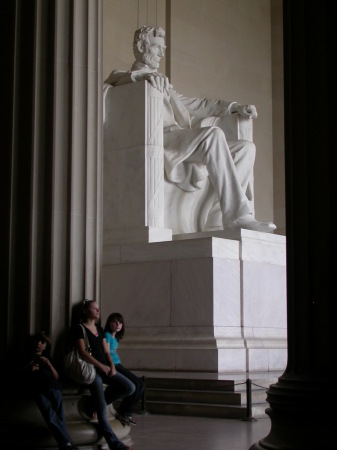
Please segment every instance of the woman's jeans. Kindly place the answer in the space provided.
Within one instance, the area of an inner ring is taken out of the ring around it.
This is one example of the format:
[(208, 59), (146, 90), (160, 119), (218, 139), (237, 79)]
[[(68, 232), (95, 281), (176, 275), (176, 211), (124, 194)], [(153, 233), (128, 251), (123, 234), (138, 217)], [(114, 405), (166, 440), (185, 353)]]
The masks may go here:
[[(110, 449), (124, 448), (124, 446), (118, 439), (118, 438), (112, 430), (107, 415), (107, 405), (126, 395), (132, 394), (136, 388), (129, 380), (125, 381), (125, 377), (118, 373), (115, 375), (110, 377), (102, 375), (96, 372), (96, 376), (93, 382), (88, 387), (90, 391), (96, 407), (98, 423), (102, 434), (104, 437)], [(104, 392), (104, 387), (103, 383), (108, 385)]]
[(51, 431), (60, 448), (64, 447), (71, 442), (71, 438), (66, 428), (65, 421), (62, 399), (62, 394), (60, 390), (56, 389), (50, 388), (47, 393), (41, 393), (36, 395), (35, 399), (38, 406), (41, 412), (43, 417)]
[(124, 398), (121, 404), (118, 409), (118, 413), (124, 416), (131, 416), (134, 409), (144, 393), (145, 385), (144, 381), (140, 378), (127, 369), (121, 364), (116, 364), (115, 367), (118, 372), (123, 375), (134, 384), (135, 388), (134, 393)]

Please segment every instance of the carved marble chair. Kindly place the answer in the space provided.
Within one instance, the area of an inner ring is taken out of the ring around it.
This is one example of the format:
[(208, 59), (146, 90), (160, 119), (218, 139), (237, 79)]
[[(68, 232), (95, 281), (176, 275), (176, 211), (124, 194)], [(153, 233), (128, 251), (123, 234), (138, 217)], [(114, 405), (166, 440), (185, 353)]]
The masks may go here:
[[(207, 178), (202, 189), (192, 192), (187, 192), (165, 179), (164, 166), (162, 94), (147, 82), (142, 82), (115, 87), (104, 85), (103, 108), (104, 116), (104, 239), (106, 244), (129, 242), (151, 242), (169, 240), (175, 235), (221, 229), (221, 214)], [(201, 126), (216, 125), (223, 129), (228, 140), (246, 139), (252, 141), (252, 119), (244, 119), (236, 113), (221, 119), (212, 117), (204, 120)], [(253, 190), (253, 184), (248, 189)]]

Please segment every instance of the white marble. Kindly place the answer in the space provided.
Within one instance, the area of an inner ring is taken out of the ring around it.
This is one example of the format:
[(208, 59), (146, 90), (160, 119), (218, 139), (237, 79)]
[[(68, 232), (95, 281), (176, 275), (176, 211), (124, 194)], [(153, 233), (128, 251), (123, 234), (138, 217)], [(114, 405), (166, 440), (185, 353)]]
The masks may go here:
[[(213, 272), (213, 325), (216, 327), (241, 327), (241, 307), (239, 302), (237, 301), (240, 296), (240, 261), (229, 261), (222, 258), (213, 257)], [(218, 338), (218, 346), (220, 344)]]
[[(271, 370), (284, 364), (286, 351), (285, 239), (280, 236), (253, 231), (261, 227), (269, 233), (275, 226), (250, 220), (254, 215), (253, 178), (253, 152), (251, 119), (256, 117), (255, 106), (197, 98), (192, 104), (172, 89), (167, 79), (156, 71), (163, 52), (163, 35), (149, 34), (149, 42), (135, 39), (136, 62), (130, 71), (113, 71), (104, 85), (104, 237), (101, 299), (102, 321), (113, 311), (120, 311), (126, 318), (127, 339), (123, 340), (120, 349), (125, 364), (133, 369), (226, 372), (245, 371), (252, 367), (258, 370)], [(245, 181), (240, 184), (239, 171), (232, 156), (234, 150), (245, 154)], [(201, 138), (207, 148), (207, 158), (194, 152)], [(228, 145), (225, 135), (237, 142)], [(241, 213), (234, 217), (230, 212), (238, 209)], [(226, 180), (226, 190), (219, 187)], [(195, 135), (193, 146), (190, 131)]]
[(204, 238), (204, 239), (180, 241), (178, 242), (159, 242), (148, 244), (142, 243), (126, 244), (118, 246), (110, 245), (107, 246), (107, 252), (103, 252), (105, 264), (113, 264), (119, 262), (123, 263), (132, 262), (136, 262), (177, 259), (215, 257), (238, 260), (240, 248), (238, 241), (229, 240), (214, 238)]
[(262, 262), (242, 261), (242, 287), (243, 315), (242, 319), (244, 328), (254, 327), (254, 329), (264, 328), (281, 329), (286, 330), (287, 325), (286, 320), (286, 271), (284, 266)]
[[(272, 263), (265, 260), (264, 250), (265, 242), (262, 236), (244, 232), (243, 240), (225, 239), (213, 237), (146, 244), (109, 245), (105, 254), (107, 263), (102, 266), (102, 319), (116, 309), (125, 316), (127, 325), (127, 337), (122, 341), (121, 348), (123, 359), (134, 368), (153, 370), (200, 370), (201, 359), (203, 370), (223, 372), (254, 370), (281, 370), (285, 368), (287, 350), (286, 339), (286, 289), (285, 268), (282, 258), (275, 256)], [(255, 245), (263, 247), (257, 252), (261, 260), (242, 260), (242, 248), (249, 237), (255, 240)], [(268, 235), (267, 241), (284, 247), (278, 236)], [(278, 252), (283, 253), (285, 248), (280, 248)], [(277, 254), (277, 245), (274, 250)]]
[[(240, 294), (240, 268), (239, 261), (228, 260), (217, 258), (204, 258), (202, 259), (194, 259), (173, 261), (171, 271), (173, 281), (172, 286), (171, 309), (171, 322), (173, 326), (211, 326), (236, 327), (240, 327), (240, 306), (236, 301)], [(229, 286), (225, 293), (223, 290), (224, 286)], [(185, 301), (187, 292), (190, 301)]]
[(247, 261), (256, 261), (285, 266), (286, 264), (286, 237), (279, 235), (267, 233), (261, 233), (249, 230), (242, 229), (240, 230), (241, 240), (241, 259)]
[[(156, 90), (145, 84), (142, 87), (134, 85), (120, 87), (118, 90), (104, 86), (104, 152), (114, 151), (116, 149), (130, 148), (139, 146), (143, 146), (146, 142), (146, 130), (142, 116), (146, 110), (146, 95), (144, 95), (144, 89), (151, 89), (156, 95)], [(135, 114), (128, 114), (127, 121), (125, 115), (125, 103), (129, 104), (129, 111), (135, 112)]]
[[(146, 327), (141, 327), (137, 316), (131, 316), (128, 322), (128, 339), (123, 342), (123, 349), (131, 349), (135, 347), (140, 347), (145, 349), (158, 348), (169, 348), (194, 349), (198, 346), (205, 348), (214, 348), (214, 337), (217, 341), (224, 348), (244, 348), (244, 341), (242, 338), (240, 327), (223, 327), (203, 326), (181, 326), (173, 327), (169, 323), (166, 327), (165, 325)], [(139, 334), (139, 327), (143, 329)]]
[(124, 315), (128, 324), (128, 329), (130, 326), (138, 328), (140, 333), (143, 327), (153, 327), (170, 326), (171, 304), (171, 263), (168, 261), (151, 262), (123, 264), (116, 264), (102, 267), (102, 311), (105, 318), (112, 312), (117, 311)]
[(237, 371), (242, 373), (246, 372), (247, 365), (246, 348), (236, 349), (230, 348), (222, 348), (218, 350), (218, 372), (220, 373), (233, 372)]
[(204, 348), (200, 347), (192, 350), (178, 350), (176, 354), (176, 370), (179, 371), (185, 370), (184, 368), (188, 365), (191, 371), (198, 371), (202, 370), (207, 367), (211, 367), (217, 371), (218, 365), (218, 352), (216, 348)]
[(172, 239), (172, 231), (164, 226), (164, 160), (163, 137), (163, 106), (162, 95), (147, 83), (137, 85), (125, 86), (115, 89), (110, 86), (104, 86), (104, 172), (103, 191), (104, 209), (104, 240), (105, 244), (131, 242), (154, 242)]
[(278, 348), (274, 349), (249, 349), (247, 352), (247, 363), (248, 371), (257, 372), (261, 370), (277, 371), (279, 370), (281, 371), (285, 369), (287, 361), (287, 352), (285, 348)]
[(129, 243), (131, 241), (143, 243), (150, 243), (155, 242), (168, 241), (172, 240), (172, 230), (165, 228), (149, 226), (145, 226), (133, 227), (129, 226), (114, 228), (116, 229), (105, 230), (104, 237), (104, 244), (108, 247), (116, 244), (117, 242), (121, 244), (125, 243)]
[(215, 237), (225, 239), (239, 240), (241, 242), (240, 251), (242, 260), (253, 261), (264, 261), (273, 264), (277, 264), (286, 265), (286, 238), (287, 237), (271, 233), (261, 233), (256, 231), (243, 229), (227, 230), (218, 230), (179, 234), (173, 235), (173, 240), (199, 239), (209, 237)]
[[(160, 27), (153, 28), (145, 26), (135, 31), (133, 46), (135, 61), (130, 70), (114, 69), (105, 81), (104, 90), (104, 137), (105, 159), (104, 184), (104, 227), (109, 233), (109, 243), (120, 243), (120, 239), (114, 232), (116, 228), (143, 226), (165, 227), (172, 230), (174, 234), (223, 229), (237, 230), (242, 228), (267, 232), (275, 230), (274, 224), (257, 222), (254, 216), (254, 199), (253, 172), (255, 157), (255, 146), (252, 141), (252, 120), (258, 116), (254, 105), (245, 105), (232, 101), (192, 98), (188, 98), (176, 92), (166, 76), (158, 72), (159, 62), (165, 52), (164, 30)], [(140, 234), (128, 235), (129, 242), (137, 242)]]

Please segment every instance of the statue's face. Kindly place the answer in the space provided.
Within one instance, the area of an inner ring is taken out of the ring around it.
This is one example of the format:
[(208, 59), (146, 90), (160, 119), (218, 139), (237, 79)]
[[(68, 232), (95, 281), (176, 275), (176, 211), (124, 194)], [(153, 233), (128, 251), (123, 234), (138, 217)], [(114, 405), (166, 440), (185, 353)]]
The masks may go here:
[(145, 47), (143, 55), (143, 62), (148, 65), (152, 69), (158, 69), (159, 67), (160, 59), (164, 56), (166, 48), (164, 38), (160, 37), (155, 37), (149, 34), (149, 42), (145, 43)]

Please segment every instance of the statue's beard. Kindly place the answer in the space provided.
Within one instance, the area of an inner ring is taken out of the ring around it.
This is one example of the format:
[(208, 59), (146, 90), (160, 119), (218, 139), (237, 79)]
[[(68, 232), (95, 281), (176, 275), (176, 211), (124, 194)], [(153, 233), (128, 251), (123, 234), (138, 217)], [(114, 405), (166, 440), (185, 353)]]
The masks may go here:
[(159, 62), (156, 61), (153, 56), (149, 55), (144, 55), (144, 63), (150, 67), (152, 69), (158, 69), (159, 67)]

